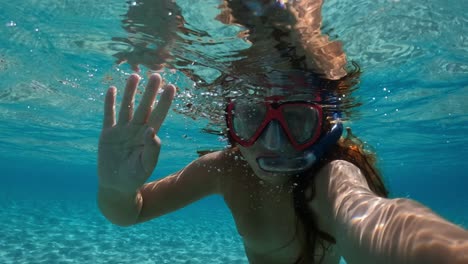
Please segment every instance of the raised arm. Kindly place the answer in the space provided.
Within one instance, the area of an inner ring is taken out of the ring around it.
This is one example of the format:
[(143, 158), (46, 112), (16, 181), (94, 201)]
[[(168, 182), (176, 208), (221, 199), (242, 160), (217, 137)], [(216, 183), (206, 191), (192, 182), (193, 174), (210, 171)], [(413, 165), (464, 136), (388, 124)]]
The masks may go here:
[(345, 161), (334, 161), (321, 170), (317, 179), (317, 195), (320, 211), (325, 213), (322, 219), (327, 219), (329, 224), (323, 224), (326, 230), (335, 236), (338, 248), (348, 263), (359, 263), (434, 264), (444, 263), (459, 264), (468, 263), (468, 231), (449, 222), (436, 214), (426, 207), (414, 201), (407, 199), (387, 199), (379, 197), (371, 192), (361, 171), (354, 165)]
[(161, 94), (159, 102), (155, 103), (155, 99), (162, 81), (160, 75), (152, 75), (139, 105), (135, 112), (133, 111), (134, 105), (134, 99), (139, 79), (138, 75), (131, 75), (127, 83), (117, 121), (115, 111), (116, 88), (112, 87), (108, 90), (105, 102), (103, 127), (99, 141), (98, 158), (98, 204), (101, 211), (111, 222), (120, 225), (131, 225), (169, 212), (177, 209), (204, 196), (218, 191), (217, 176), (210, 167), (215, 166), (218, 161), (216, 154), (207, 155), (189, 165), (184, 169), (164, 179), (144, 185), (152, 173), (158, 161), (161, 143), (157, 134), (166, 116), (175, 93), (175, 86), (167, 85)]
[(113, 189), (99, 188), (98, 197), (98, 204), (101, 211), (109, 221), (115, 224), (123, 226), (128, 226), (149, 220), (177, 210), (208, 195), (215, 194), (220, 194), (220, 184), (221, 178), (217, 170), (224, 154), (221, 152), (214, 152), (206, 155), (194, 161), (182, 170), (161, 179), (147, 183), (133, 192), (123, 192)]

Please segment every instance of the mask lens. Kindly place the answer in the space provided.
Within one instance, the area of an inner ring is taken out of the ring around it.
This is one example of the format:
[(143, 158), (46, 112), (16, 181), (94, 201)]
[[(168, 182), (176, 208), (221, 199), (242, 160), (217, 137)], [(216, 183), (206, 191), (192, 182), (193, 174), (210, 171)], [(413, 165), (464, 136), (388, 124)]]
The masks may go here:
[(290, 133), (299, 144), (303, 144), (312, 139), (316, 135), (319, 124), (319, 113), (317, 109), (310, 105), (304, 104), (289, 104), (282, 107), (282, 112)]
[(232, 120), (234, 133), (243, 140), (247, 141), (255, 135), (261, 124), (265, 120), (267, 110), (265, 104), (262, 102), (257, 102), (257, 103), (249, 101), (245, 102), (240, 101), (235, 103), (232, 112)]

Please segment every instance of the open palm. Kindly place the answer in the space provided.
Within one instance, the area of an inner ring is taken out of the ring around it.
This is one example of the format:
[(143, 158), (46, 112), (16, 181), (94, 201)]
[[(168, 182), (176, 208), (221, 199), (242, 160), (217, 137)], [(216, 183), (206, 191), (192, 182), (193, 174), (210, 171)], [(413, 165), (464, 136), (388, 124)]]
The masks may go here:
[(134, 99), (140, 77), (135, 74), (128, 79), (117, 121), (115, 111), (116, 88), (112, 87), (107, 91), (105, 102), (103, 127), (99, 141), (98, 158), (98, 169), (99, 183), (101, 187), (110, 188), (123, 192), (133, 192), (141, 186), (149, 178), (157, 163), (161, 144), (157, 133), (166, 116), (175, 94), (175, 86), (167, 85), (161, 95), (159, 102), (155, 104), (155, 99), (162, 81), (158, 74), (151, 75), (143, 96), (138, 108), (134, 112)]

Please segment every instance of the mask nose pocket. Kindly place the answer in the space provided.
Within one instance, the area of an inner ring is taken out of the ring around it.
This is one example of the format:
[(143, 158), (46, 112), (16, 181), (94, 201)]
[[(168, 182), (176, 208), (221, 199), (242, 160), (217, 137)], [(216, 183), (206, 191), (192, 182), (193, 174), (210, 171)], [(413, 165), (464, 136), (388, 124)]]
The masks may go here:
[(281, 149), (287, 141), (287, 137), (281, 126), (276, 120), (272, 120), (267, 126), (260, 137), (260, 140), (262, 144), (263, 145), (268, 149), (274, 151), (282, 150)]

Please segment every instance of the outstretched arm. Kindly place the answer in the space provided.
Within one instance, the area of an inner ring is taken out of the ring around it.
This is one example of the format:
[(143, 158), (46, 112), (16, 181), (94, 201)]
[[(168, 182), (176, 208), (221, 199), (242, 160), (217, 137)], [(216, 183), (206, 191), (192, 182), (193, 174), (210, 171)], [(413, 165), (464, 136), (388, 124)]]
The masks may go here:
[(468, 231), (445, 220), (426, 207), (414, 201), (407, 199), (387, 199), (379, 197), (371, 192), (361, 171), (354, 165), (348, 162), (339, 160), (332, 162), (321, 170), (317, 179), (317, 196), (320, 206), (320, 211), (325, 212), (324, 217), (330, 224), (324, 228), (336, 237), (338, 248), (348, 263), (377, 263), (420, 264), (440, 263), (463, 264), (468, 263)]

